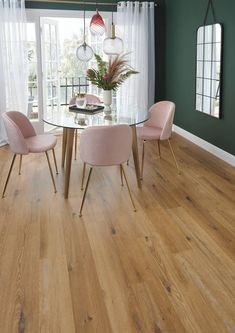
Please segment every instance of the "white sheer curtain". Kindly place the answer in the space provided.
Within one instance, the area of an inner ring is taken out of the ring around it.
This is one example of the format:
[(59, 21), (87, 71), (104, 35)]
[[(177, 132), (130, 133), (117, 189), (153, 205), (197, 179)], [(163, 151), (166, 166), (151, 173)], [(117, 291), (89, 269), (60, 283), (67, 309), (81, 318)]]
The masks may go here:
[(0, 146), (8, 141), (2, 120), (1, 114), (6, 111), (12, 110), (26, 113), (27, 109), (27, 65), (26, 43), (26, 20), (24, 0), (0, 0)]
[(128, 55), (129, 61), (132, 67), (140, 73), (136, 75), (132, 75), (118, 90), (117, 95), (117, 100), (118, 110), (121, 110), (122, 115), (129, 114), (134, 111), (137, 106), (145, 112), (154, 102), (155, 88), (155, 53), (154, 30), (154, 2), (141, 2), (137, 1), (133, 2), (129, 1), (125, 2), (118, 2), (117, 15), (117, 36), (123, 39), (124, 45), (124, 52), (130, 52)]

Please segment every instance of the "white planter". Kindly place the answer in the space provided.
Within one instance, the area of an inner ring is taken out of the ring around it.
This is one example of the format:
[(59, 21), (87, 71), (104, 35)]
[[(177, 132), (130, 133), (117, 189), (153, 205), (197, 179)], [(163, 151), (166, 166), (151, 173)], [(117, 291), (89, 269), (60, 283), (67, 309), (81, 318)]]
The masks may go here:
[(105, 112), (109, 112), (111, 111), (112, 97), (112, 90), (103, 90), (103, 96), (104, 110)]

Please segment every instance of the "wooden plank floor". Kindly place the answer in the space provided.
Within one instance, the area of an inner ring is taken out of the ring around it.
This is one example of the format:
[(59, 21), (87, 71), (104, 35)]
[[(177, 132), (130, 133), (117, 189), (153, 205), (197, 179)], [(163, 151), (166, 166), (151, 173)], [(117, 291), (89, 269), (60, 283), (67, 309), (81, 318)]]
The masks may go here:
[[(121, 187), (118, 168), (98, 168), (94, 170), (82, 219), (78, 215), (81, 198), (80, 184), (82, 172), (81, 160), (74, 161), (72, 167), (70, 194), (68, 201), (63, 198), (63, 171), (56, 178), (58, 192), (54, 195), (45, 155), (32, 155), (24, 157), (22, 175), (18, 177), (16, 164), (5, 198), (0, 200), (0, 333), (35, 333), (39, 332), (60, 333), (186, 333), (235, 333), (235, 169), (175, 134), (173, 138), (173, 143), (182, 173), (178, 175), (166, 143), (162, 147), (162, 160), (157, 158), (157, 146), (151, 143), (146, 145), (146, 158), (143, 187), (140, 191), (136, 185), (133, 161), (126, 168), (138, 212), (133, 212), (126, 188)], [(0, 149), (0, 189), (3, 185), (12, 155), (6, 145)], [(61, 138), (59, 138), (56, 151), (59, 164), (61, 152)]]

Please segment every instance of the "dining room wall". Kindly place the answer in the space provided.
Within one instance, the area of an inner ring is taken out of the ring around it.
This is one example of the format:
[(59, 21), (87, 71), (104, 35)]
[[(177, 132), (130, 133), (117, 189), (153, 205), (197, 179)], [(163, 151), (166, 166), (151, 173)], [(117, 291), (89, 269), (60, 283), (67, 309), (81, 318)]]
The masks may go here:
[[(196, 33), (197, 29), (203, 22), (207, 5), (207, 0), (157, 0), (158, 5), (155, 12), (155, 28), (156, 50), (155, 54), (156, 64), (156, 74), (155, 101), (166, 99), (173, 100), (176, 104), (175, 124), (181, 128), (214, 145), (235, 156), (235, 133), (234, 129), (235, 119), (235, 109), (233, 106), (233, 96), (235, 84), (235, 45), (234, 41), (235, 31), (234, 19), (235, 5), (235, 0), (213, 0), (213, 1), (218, 22), (222, 23), (224, 30), (223, 64), (222, 105), (221, 119), (214, 118), (202, 113), (195, 111), (195, 72), (196, 50)], [(64, 3), (54, 2), (35, 2), (26, 0), (26, 8), (30, 8), (72, 10), (82, 10), (84, 7), (80, 4), (74, 4), (70, 1)], [(100, 10), (111, 11), (112, 6), (101, 6)], [(94, 6), (86, 6), (86, 10), (94, 10)], [(114, 0), (103, 0), (102, 2), (110, 3)], [(211, 19), (209, 14), (208, 24)]]
[[(223, 52), (222, 96), (222, 110), (221, 119), (217, 119), (197, 111), (195, 111), (195, 78), (196, 46), (196, 32), (198, 27), (203, 24), (205, 14), (208, 0), (165, 0), (166, 15), (165, 30), (166, 45), (165, 52), (165, 98), (174, 101), (176, 105), (175, 124), (181, 128), (214, 145), (235, 156), (235, 107), (234, 103), (235, 85), (235, 45), (234, 41), (235, 31), (234, 17), (235, 9), (235, 0), (213, 0), (217, 21), (222, 24), (224, 29), (223, 36), (224, 41)], [(211, 14), (208, 19), (208, 23), (212, 23)]]

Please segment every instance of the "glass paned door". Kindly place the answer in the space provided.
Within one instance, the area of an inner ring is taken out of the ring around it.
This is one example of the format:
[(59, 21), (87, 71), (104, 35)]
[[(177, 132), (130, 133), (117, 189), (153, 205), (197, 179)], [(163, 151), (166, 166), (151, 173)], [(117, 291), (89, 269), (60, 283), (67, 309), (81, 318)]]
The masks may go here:
[(56, 21), (46, 18), (41, 18), (41, 41), (42, 63), (42, 70), (43, 92), (43, 112), (52, 113), (57, 111), (60, 104), (60, 80), (58, 66), (59, 66), (58, 45), (58, 26)]
[(28, 75), (28, 101), (27, 116), (30, 120), (34, 119), (38, 120), (39, 116), (38, 109), (38, 61), (37, 54), (36, 31), (36, 24), (33, 22), (28, 22), (27, 25), (27, 41), (26, 45), (27, 51)]

